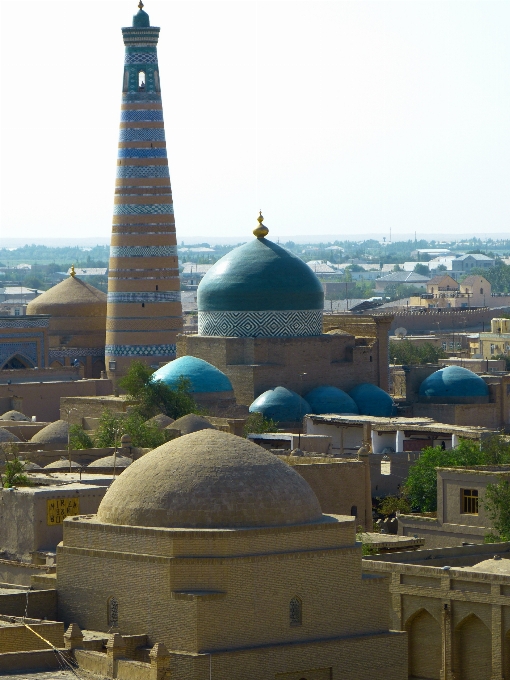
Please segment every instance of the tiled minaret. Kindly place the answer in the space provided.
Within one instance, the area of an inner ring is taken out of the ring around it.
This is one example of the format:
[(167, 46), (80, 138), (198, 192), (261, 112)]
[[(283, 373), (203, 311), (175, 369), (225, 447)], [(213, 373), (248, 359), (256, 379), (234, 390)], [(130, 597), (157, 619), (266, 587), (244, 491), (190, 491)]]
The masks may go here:
[(133, 27), (122, 28), (125, 50), (125, 60), (116, 182), (109, 268), (105, 359), (108, 376), (114, 379), (121, 377), (135, 358), (154, 366), (175, 358), (176, 335), (182, 327), (182, 314), (173, 205), (167, 157), (157, 54), (157, 46), (160, 29), (152, 26), (140, 0), (138, 13), (133, 17)]

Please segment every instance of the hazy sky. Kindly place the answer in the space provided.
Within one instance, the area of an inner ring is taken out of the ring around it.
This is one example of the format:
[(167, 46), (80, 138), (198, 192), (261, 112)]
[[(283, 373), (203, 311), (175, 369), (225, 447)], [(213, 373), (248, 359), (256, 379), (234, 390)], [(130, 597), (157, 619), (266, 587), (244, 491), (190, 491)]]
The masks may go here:
[[(507, 0), (293, 1), (146, 1), (152, 25), (161, 26), (159, 58), (168, 151), (178, 238), (224, 236), (248, 238), (261, 207), (271, 238), (331, 234), (340, 239), (379, 236), (418, 237), (510, 234), (510, 4)], [(1, 156), (2, 237), (108, 237), (110, 232), (124, 52), (120, 27), (130, 25), (137, 0), (1, 1)]]

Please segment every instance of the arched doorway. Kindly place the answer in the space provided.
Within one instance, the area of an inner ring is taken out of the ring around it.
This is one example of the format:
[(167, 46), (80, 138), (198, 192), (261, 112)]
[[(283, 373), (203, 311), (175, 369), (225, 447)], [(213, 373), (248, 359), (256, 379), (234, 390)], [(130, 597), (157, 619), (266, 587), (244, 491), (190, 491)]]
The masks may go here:
[(12, 356), (2, 365), (1, 370), (25, 369), (34, 367), (33, 363), (26, 358), (19, 354), (16, 354)]
[(455, 675), (463, 680), (490, 680), (492, 672), (491, 632), (479, 617), (473, 614), (465, 618), (456, 628), (454, 637), (455, 647)]
[(440, 680), (440, 673), (442, 662), (442, 637), (439, 622), (426, 610), (422, 609), (412, 616), (405, 626), (408, 633), (408, 643), (409, 677), (430, 680)]
[(92, 367), (92, 373), (91, 377), (95, 379), (99, 379), (101, 376), (101, 372), (105, 371), (106, 370), (104, 361), (102, 359), (98, 359), (93, 362)]

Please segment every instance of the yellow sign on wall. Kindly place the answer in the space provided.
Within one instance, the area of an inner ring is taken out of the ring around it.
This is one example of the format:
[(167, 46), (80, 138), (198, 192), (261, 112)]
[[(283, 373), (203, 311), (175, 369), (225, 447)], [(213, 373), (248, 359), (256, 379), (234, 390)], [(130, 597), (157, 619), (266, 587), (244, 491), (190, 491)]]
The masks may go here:
[(61, 524), (66, 516), (80, 515), (79, 504), (79, 497), (74, 498), (69, 498), (51, 499), (47, 500), (47, 526)]

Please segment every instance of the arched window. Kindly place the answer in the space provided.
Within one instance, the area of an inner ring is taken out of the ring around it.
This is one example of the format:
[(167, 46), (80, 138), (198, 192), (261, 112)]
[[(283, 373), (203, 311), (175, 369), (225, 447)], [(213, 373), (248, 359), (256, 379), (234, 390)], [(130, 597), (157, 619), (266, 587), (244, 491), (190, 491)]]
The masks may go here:
[(289, 621), (291, 626), (298, 626), (302, 625), (302, 602), (299, 597), (295, 596), (290, 600), (289, 607)]
[(356, 517), (357, 517), (357, 507), (356, 505), (352, 505), (351, 508), (350, 515)]
[(10, 357), (4, 364), (1, 368), (1, 370), (23, 369), (28, 368), (33, 368), (34, 366), (31, 362), (24, 357), (18, 354), (17, 354)]
[(483, 294), (483, 288), (480, 288), (480, 294)]
[(146, 80), (144, 71), (139, 71), (138, 76), (138, 90), (141, 91), (145, 91), (145, 80)]
[(118, 602), (115, 597), (110, 597), (108, 601), (108, 625), (111, 627), (118, 627), (118, 617), (119, 611)]

